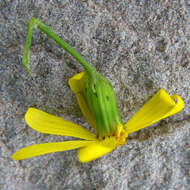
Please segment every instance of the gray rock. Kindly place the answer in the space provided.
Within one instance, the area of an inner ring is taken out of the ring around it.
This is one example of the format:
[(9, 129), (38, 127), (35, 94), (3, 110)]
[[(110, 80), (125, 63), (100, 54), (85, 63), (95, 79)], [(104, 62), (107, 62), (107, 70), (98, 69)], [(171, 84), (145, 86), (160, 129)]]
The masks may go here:
[[(0, 5), (0, 190), (51, 190), (95, 189), (144, 190), (188, 190), (190, 185), (190, 97), (190, 5), (188, 1), (153, 1), (105, 0), (65, 1), (57, 0), (48, 1), (1, 0)], [(27, 126), (24, 120), (24, 115), (28, 107), (35, 107), (85, 126), (88, 126), (81, 113), (74, 96), (68, 86), (67, 82), (70, 77), (82, 70), (81, 66), (67, 53), (46, 36), (38, 30), (34, 30), (30, 54), (30, 65), (32, 72), (32, 78), (29, 78), (21, 62), (23, 54), (23, 48), (28, 20), (32, 17), (37, 17), (52, 28), (60, 37), (64, 39), (79, 52), (104, 75), (112, 82), (116, 91), (121, 116), (125, 122), (160, 88), (164, 88), (170, 94), (177, 93), (182, 97), (185, 103), (185, 107), (183, 111), (150, 127), (130, 135), (126, 145), (95, 161), (85, 164), (81, 164), (77, 160), (75, 151), (55, 153), (22, 161), (13, 161), (10, 157), (16, 150), (30, 144), (67, 140), (70, 138), (42, 134), (35, 132)]]

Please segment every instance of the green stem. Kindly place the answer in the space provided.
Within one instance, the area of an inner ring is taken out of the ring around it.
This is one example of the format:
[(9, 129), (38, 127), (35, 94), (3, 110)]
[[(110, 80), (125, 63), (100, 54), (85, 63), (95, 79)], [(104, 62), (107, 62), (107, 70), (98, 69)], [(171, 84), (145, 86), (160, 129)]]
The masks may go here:
[(26, 40), (24, 50), (24, 54), (22, 63), (23, 63), (25, 67), (29, 74), (30, 74), (30, 72), (28, 68), (29, 58), (29, 49), (31, 42), (33, 26), (34, 28), (35, 26), (45, 33), (48, 36), (52, 39), (59, 45), (63, 48), (77, 60), (84, 68), (89, 74), (92, 74), (94, 71), (95, 70), (93, 66), (89, 65), (87, 61), (77, 52), (69, 45), (55, 34), (50, 27), (49, 27), (37, 19), (35, 18), (31, 18), (29, 21), (28, 26)]

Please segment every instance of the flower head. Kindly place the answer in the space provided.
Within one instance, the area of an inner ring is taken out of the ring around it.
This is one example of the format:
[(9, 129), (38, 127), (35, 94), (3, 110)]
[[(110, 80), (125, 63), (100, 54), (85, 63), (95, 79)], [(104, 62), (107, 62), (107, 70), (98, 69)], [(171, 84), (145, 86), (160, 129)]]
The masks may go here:
[(85, 118), (94, 129), (97, 134), (92, 133), (80, 126), (71, 122), (49, 114), (34, 108), (29, 108), (25, 115), (25, 119), (28, 125), (35, 130), (44, 133), (75, 137), (83, 140), (78, 140), (63, 142), (49, 143), (32, 145), (19, 150), (11, 156), (15, 160), (20, 160), (28, 158), (53, 152), (64, 151), (74, 149), (78, 149), (78, 159), (82, 162), (87, 162), (100, 157), (120, 146), (125, 144), (128, 134), (137, 131), (154, 123), (164, 118), (174, 114), (182, 110), (184, 106), (183, 101), (180, 97), (176, 95), (170, 96), (162, 89), (157, 92), (126, 124), (123, 124), (117, 107), (115, 93), (109, 81), (96, 71), (94, 67), (91, 65), (77, 52), (64, 41), (57, 36), (51, 29), (39, 20), (35, 18), (31, 18), (29, 22), (24, 50), (23, 63), (29, 73), (28, 65), (29, 53), (29, 49), (31, 42), (33, 28), (38, 28), (74, 57), (83, 67), (85, 71), (76, 75), (69, 80), (69, 84), (76, 97), (81, 110)]
[[(28, 125), (36, 131), (49, 134), (75, 137), (81, 139), (81, 140), (66, 141), (62, 142), (38, 144), (29, 146), (21, 149), (12, 155), (12, 159), (16, 160), (20, 160), (49, 153), (61, 151), (65, 151), (73, 149), (77, 149), (78, 153), (78, 160), (81, 162), (88, 162), (98, 158), (114, 150), (115, 148), (125, 144), (128, 134), (137, 131), (178, 112), (183, 109), (184, 105), (183, 100), (177, 95), (171, 96), (161, 89), (148, 101), (144, 105), (126, 124), (123, 124), (118, 113), (116, 105), (115, 96), (109, 83), (103, 78), (104, 81), (98, 82), (102, 87), (98, 87), (96, 82), (96, 87), (93, 86), (93, 82), (88, 82), (87, 72), (82, 72), (69, 79), (69, 84), (76, 97), (81, 110), (88, 123), (93, 127), (96, 133), (95, 134), (76, 124), (58, 117), (49, 114), (34, 108), (29, 108), (25, 115), (25, 119)], [(107, 106), (105, 102), (109, 93), (106, 92), (111, 91), (111, 96), (107, 99), (114, 98), (114, 100), (109, 101)], [(96, 101), (98, 96), (102, 99), (100, 100)], [(86, 89), (89, 84), (91, 89)], [(103, 89), (108, 90), (104, 93)], [(100, 127), (102, 123), (103, 129)], [(107, 113), (103, 113), (104, 110)]]

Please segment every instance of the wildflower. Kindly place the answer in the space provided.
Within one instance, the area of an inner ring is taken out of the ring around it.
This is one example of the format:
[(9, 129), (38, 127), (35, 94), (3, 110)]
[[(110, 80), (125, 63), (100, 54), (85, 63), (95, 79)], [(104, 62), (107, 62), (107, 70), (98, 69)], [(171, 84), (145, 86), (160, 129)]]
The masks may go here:
[[(101, 138), (80, 126), (69, 121), (64, 120), (56, 116), (51, 115), (40, 110), (33, 108), (29, 108), (25, 115), (25, 119), (28, 125), (35, 130), (39, 132), (56, 135), (70, 136), (82, 139), (84, 140), (64, 141), (65, 142), (48, 143), (32, 145), (21, 149), (12, 155), (12, 159), (16, 160), (20, 160), (49, 153), (61, 151), (65, 151), (73, 149), (78, 149), (78, 160), (81, 162), (88, 162), (98, 158), (112, 151), (117, 147), (119, 147), (124, 144), (129, 133), (135, 132), (152, 124), (158, 121), (174, 114), (182, 110), (184, 106), (183, 101), (178, 95), (169, 96), (162, 88), (148, 101), (147, 101), (143, 107), (124, 125), (119, 122), (113, 134), (105, 137)], [(85, 71), (81, 73), (77, 74), (69, 80), (69, 84), (73, 92), (76, 96), (79, 105), (82, 112), (84, 116), (88, 122), (93, 128), (96, 132), (96, 124), (93, 116), (90, 110), (87, 102), (85, 98), (84, 93), (86, 75)]]
[(85, 71), (75, 75), (69, 81), (70, 88), (76, 96), (78, 103), (83, 114), (87, 121), (95, 130), (96, 134), (92, 133), (80, 126), (71, 122), (49, 114), (34, 108), (29, 108), (25, 115), (25, 119), (29, 126), (35, 130), (44, 133), (57, 135), (70, 136), (78, 138), (83, 140), (77, 140), (64, 142), (48, 143), (32, 145), (21, 149), (11, 156), (15, 160), (20, 160), (49, 153), (74, 149), (78, 149), (78, 158), (80, 162), (87, 162), (98, 158), (110, 152), (121, 145), (125, 144), (128, 134), (137, 131), (150, 125), (160, 120), (176, 113), (183, 109), (184, 106), (183, 101), (180, 97), (176, 95), (170, 96), (162, 89), (157, 92), (126, 124), (123, 124), (117, 108), (115, 93), (110, 82), (99, 73), (95, 69), (92, 65), (88, 64), (86, 60), (65, 42), (58, 37), (50, 28), (37, 19), (31, 18), (28, 25), (28, 29), (24, 51), (23, 63), (29, 73), (30, 72), (28, 68), (28, 54), (31, 41), (33, 27), (36, 27), (45, 33), (69, 53), (84, 67)]

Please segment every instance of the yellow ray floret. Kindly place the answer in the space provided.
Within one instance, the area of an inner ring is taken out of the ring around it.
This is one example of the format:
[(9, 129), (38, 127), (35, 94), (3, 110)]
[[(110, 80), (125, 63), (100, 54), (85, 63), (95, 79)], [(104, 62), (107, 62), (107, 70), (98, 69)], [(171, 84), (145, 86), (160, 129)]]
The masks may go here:
[[(146, 102), (144, 106), (125, 124), (126, 131), (129, 133), (131, 133), (137, 131), (150, 125), (158, 121), (174, 114), (182, 110), (184, 106), (183, 100), (177, 95), (170, 96), (170, 95), (166, 93), (163, 89), (161, 89), (147, 102)], [(174, 101), (176, 100), (177, 102)]]
[(88, 162), (96, 159), (112, 151), (116, 148), (116, 141), (114, 137), (107, 137), (106, 139), (101, 141), (97, 141), (85, 147), (78, 149), (78, 160), (81, 162)]
[(91, 112), (89, 108), (86, 100), (84, 94), (85, 87), (85, 83), (87, 78), (87, 76), (86, 72), (83, 72), (79, 73), (70, 78), (68, 82), (70, 87), (72, 91), (75, 95), (77, 99), (78, 104), (83, 114), (83, 115), (87, 121), (90, 125), (92, 127), (96, 130), (96, 125), (93, 117)]
[(62, 118), (49, 114), (37, 109), (33, 108), (29, 108), (25, 115), (25, 120), (30, 127), (39, 132), (50, 134), (58, 135), (69, 136), (75, 137), (87, 140), (96, 140), (96, 135), (90, 132), (84, 128), (76, 124), (69, 121), (63, 120)]
[(21, 149), (12, 155), (12, 159), (15, 160), (21, 160), (37, 156), (42, 155), (49, 153), (64, 151), (66, 151), (79, 148), (82, 147), (91, 145), (93, 141), (77, 140), (75, 141), (58, 142), (50, 143), (39, 144), (31, 145)]

